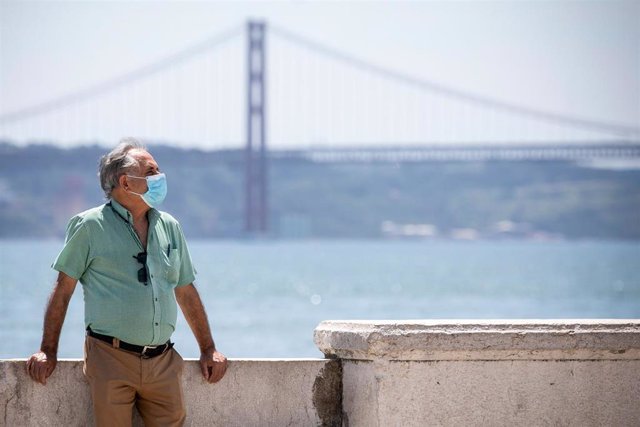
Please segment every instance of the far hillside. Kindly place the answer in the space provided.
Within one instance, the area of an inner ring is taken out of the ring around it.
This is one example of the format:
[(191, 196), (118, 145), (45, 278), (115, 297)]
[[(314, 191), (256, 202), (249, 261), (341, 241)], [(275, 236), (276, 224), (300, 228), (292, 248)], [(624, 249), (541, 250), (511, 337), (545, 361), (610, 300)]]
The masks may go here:
[[(613, 170), (589, 168), (568, 162), (441, 162), (341, 164), (319, 163), (298, 159), (272, 159), (269, 164), (270, 222), (273, 237), (298, 238), (419, 238), (494, 239), (504, 238), (567, 239), (640, 239), (640, 170)], [(0, 143), (0, 238), (62, 238), (69, 216), (104, 202), (96, 176), (98, 160), (105, 150), (96, 146), (65, 149), (44, 145), (19, 147)], [(193, 238), (243, 238), (243, 151), (210, 152), (153, 145), (150, 149), (168, 177), (169, 194), (162, 208), (180, 219), (187, 236)]]

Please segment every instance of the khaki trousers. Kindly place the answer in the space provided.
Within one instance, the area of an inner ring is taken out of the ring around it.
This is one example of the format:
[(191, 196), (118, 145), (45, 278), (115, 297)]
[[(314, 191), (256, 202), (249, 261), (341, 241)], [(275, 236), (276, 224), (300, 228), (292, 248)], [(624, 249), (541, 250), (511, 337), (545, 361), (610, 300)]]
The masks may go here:
[(90, 384), (96, 424), (98, 427), (107, 426), (132, 426), (132, 406), (136, 406), (146, 426), (183, 426), (186, 414), (181, 384), (182, 371), (184, 362), (180, 355), (172, 348), (161, 355), (150, 359), (142, 358), (134, 353), (114, 348), (106, 342), (87, 336), (85, 342), (84, 372)]

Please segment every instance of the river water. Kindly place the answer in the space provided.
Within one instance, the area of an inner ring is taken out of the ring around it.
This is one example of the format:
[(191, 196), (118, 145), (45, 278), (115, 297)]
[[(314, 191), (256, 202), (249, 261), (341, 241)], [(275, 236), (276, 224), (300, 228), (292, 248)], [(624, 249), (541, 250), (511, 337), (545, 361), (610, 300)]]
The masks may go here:
[[(283, 241), (206, 241), (190, 240), (190, 249), (198, 273), (196, 284), (206, 306), (218, 348), (229, 357), (321, 357), (313, 342), (313, 330), (320, 321), (327, 319), (538, 318), (640, 318), (640, 242), (610, 242), (604, 241), (554, 242), (504, 241), (488, 242), (335, 240)], [(61, 247), (62, 241), (40, 240), (1, 240), (0, 256), (0, 358), (26, 357), (39, 347), (44, 307), (56, 273), (49, 267)], [(82, 293), (79, 285), (72, 299), (61, 337), (59, 357), (82, 357), (83, 311)], [(198, 347), (186, 323), (180, 314), (173, 340), (184, 357), (198, 357)]]

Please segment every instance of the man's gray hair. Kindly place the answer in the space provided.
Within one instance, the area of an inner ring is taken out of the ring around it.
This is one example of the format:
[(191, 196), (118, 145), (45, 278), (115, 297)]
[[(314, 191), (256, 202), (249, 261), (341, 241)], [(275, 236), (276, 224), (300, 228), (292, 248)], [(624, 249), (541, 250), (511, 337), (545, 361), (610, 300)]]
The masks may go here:
[(99, 175), (101, 186), (107, 199), (110, 199), (112, 190), (118, 186), (120, 176), (131, 172), (138, 168), (139, 164), (138, 160), (131, 155), (130, 151), (137, 149), (147, 149), (141, 142), (134, 138), (123, 138), (120, 142), (111, 152), (101, 157), (99, 164)]

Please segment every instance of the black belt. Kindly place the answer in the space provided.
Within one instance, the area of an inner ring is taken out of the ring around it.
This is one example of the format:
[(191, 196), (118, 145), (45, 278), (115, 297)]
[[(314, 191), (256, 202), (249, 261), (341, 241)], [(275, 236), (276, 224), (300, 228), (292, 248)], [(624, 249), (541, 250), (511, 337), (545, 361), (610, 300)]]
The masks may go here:
[[(143, 346), (127, 343), (120, 340), (115, 347), (121, 349), (139, 354), (142, 358), (152, 358), (162, 354), (173, 347), (174, 343), (168, 341), (164, 344), (155, 346)], [(114, 342), (118, 338), (97, 333), (88, 328), (87, 329), (87, 335), (108, 343), (113, 346)]]

